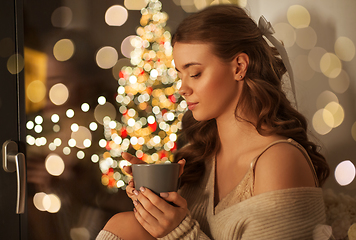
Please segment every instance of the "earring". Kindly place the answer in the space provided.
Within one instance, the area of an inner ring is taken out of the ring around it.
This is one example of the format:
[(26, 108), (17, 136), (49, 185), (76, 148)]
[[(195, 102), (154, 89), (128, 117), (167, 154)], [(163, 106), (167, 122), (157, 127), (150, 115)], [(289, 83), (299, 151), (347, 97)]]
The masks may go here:
[(241, 80), (243, 78), (241, 74), (240, 76)]

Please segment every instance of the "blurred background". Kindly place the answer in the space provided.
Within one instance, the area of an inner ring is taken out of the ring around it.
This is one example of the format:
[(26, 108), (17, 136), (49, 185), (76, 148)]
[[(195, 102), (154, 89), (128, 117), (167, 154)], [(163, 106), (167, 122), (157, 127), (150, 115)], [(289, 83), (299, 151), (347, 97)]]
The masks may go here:
[[(39, 240), (44, 239), (93, 239), (111, 216), (120, 211), (132, 210), (132, 205), (124, 190), (129, 179), (122, 168), (127, 162), (121, 158), (121, 152), (127, 151), (148, 162), (164, 162), (172, 160), (172, 153), (177, 146), (176, 140), (180, 127), (180, 120), (186, 108), (186, 102), (176, 93), (180, 83), (172, 63), (171, 35), (181, 20), (190, 14), (212, 4), (232, 3), (244, 8), (257, 23), (261, 14), (273, 24), (276, 38), (284, 42), (294, 71), (298, 109), (308, 118), (311, 136), (322, 148), (331, 169), (331, 174), (323, 188), (355, 197), (356, 132), (355, 93), (356, 62), (355, 57), (356, 32), (354, 31), (356, 2), (352, 0), (290, 0), (286, 1), (266, 0), (108, 0), (24, 0), (24, 65), (26, 100), (27, 155), (29, 239)], [(11, 58), (12, 39), (6, 38), (0, 39), (0, 58)]]

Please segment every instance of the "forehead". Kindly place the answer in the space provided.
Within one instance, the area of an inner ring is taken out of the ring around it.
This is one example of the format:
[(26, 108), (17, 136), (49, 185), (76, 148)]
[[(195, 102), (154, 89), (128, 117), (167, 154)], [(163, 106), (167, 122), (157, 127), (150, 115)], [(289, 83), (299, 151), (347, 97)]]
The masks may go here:
[(190, 61), (198, 62), (202, 62), (202, 63), (210, 59), (215, 58), (215, 56), (212, 52), (212, 48), (210, 44), (200, 43), (181, 43), (177, 42), (174, 46), (173, 51), (173, 57), (176, 64), (184, 64), (187, 62), (192, 62)]

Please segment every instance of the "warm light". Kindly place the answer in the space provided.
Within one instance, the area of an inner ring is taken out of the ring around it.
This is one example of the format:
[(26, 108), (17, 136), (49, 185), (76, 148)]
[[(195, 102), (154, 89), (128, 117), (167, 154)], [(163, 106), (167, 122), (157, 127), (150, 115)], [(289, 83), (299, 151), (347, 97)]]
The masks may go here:
[(325, 123), (329, 126), (335, 128), (339, 126), (343, 122), (344, 118), (344, 112), (343, 108), (339, 103), (335, 102), (330, 102), (330, 103), (326, 105), (324, 109), (331, 113), (333, 116), (333, 121), (331, 122), (327, 122), (324, 118)]
[(54, 124), (55, 123), (59, 122), (59, 118), (60, 119), (58, 114), (54, 114), (51, 116), (51, 120)]
[(34, 195), (33, 200), (34, 205), (38, 210), (42, 211), (46, 211), (45, 207), (43, 205), (43, 200), (45, 196), (46, 196), (48, 195), (43, 192), (39, 192)]
[(104, 117), (108, 116), (111, 119), (115, 119), (116, 117), (116, 109), (114, 105), (108, 102), (104, 103), (106, 104), (101, 105), (97, 105), (94, 111), (94, 116), (97, 122), (101, 124), (103, 124), (103, 121)]
[(132, 35), (128, 36), (122, 41), (121, 46), (121, 52), (126, 58), (130, 58), (131, 56), (130, 57), (131, 52), (135, 49), (132, 45), (131, 42), (132, 39), (135, 39), (136, 36), (135, 36)]
[[(77, 131), (73, 131), (71, 135), (71, 138), (75, 140), (76, 144), (75, 146), (81, 149), (87, 148), (87, 147), (91, 145), (92, 135), (89, 129), (83, 126), (79, 126), (77, 129)], [(89, 139), (90, 143), (89, 145), (88, 141)]]
[(323, 109), (319, 109), (314, 115), (312, 120), (312, 124), (314, 129), (317, 133), (321, 135), (325, 135), (331, 131), (332, 129), (332, 127), (331, 127), (325, 123), (324, 119), (331, 119), (329, 120), (330, 122), (332, 118), (333, 120), (333, 115), (327, 110)]
[(55, 58), (59, 61), (66, 61), (70, 59), (73, 56), (75, 49), (74, 43), (69, 39), (61, 39), (54, 45), (53, 50), (53, 54)]
[(115, 48), (108, 46), (102, 48), (97, 52), (96, 57), (96, 62), (99, 67), (103, 69), (107, 69), (111, 68), (117, 63), (118, 59), (118, 54)]
[(85, 153), (82, 151), (78, 151), (77, 154), (77, 158), (79, 159), (83, 159), (85, 157)]
[(7, 62), (7, 67), (8, 71), (12, 74), (17, 74), (21, 72), (23, 70), (24, 66), (24, 59), (22, 55), (18, 54), (13, 54), (15, 55), (10, 56)]
[(141, 10), (141, 9), (146, 7), (149, 1), (150, 0), (125, 0), (124, 2), (124, 6), (129, 10)]
[(62, 83), (58, 83), (51, 87), (50, 91), (49, 92), (49, 97), (53, 104), (54, 103), (56, 105), (61, 105), (65, 103), (68, 100), (69, 94), (68, 88), (63, 84)]
[(332, 78), (336, 78), (340, 73), (342, 68), (342, 65), (340, 60), (335, 54), (331, 53), (327, 53), (323, 55), (320, 61), (320, 68), (323, 74), (328, 77)]
[(42, 81), (36, 80), (34, 81), (32, 81), (28, 86), (26, 90), (26, 95), (30, 101), (34, 102), (35, 103), (41, 102), (45, 97), (46, 95), (46, 87)]
[(289, 24), (285, 23), (278, 23), (273, 26), (275, 32), (274, 36), (279, 40), (282, 41), (285, 47), (291, 47), (295, 44), (296, 38), (296, 32), (294, 28)]
[(333, 102), (339, 103), (338, 97), (332, 92), (327, 90), (326, 90), (319, 95), (317, 99), (316, 104), (317, 109), (320, 109), (325, 107), (328, 103)]
[(107, 10), (105, 14), (105, 22), (110, 26), (121, 26), (127, 21), (128, 17), (128, 11), (123, 6), (119, 5), (114, 5), (107, 9)]
[(335, 78), (329, 78), (329, 85), (332, 90), (337, 93), (343, 93), (349, 88), (350, 82), (350, 78), (348, 74), (345, 70), (341, 70), (340, 74)]
[(72, 228), (70, 231), (70, 236), (72, 240), (90, 240), (90, 233), (88, 229), (84, 227), (79, 227), (77, 228)]
[(34, 127), (34, 123), (32, 121), (28, 121), (26, 124), (26, 128), (29, 130), (33, 129)]
[(66, 116), (69, 118), (70, 118), (74, 117), (74, 113), (75, 115), (74, 110), (70, 109), (69, 108), (66, 112)]
[(294, 27), (298, 29), (299, 28), (305, 28), (309, 26), (310, 22), (310, 14), (306, 8), (300, 5), (292, 5), (294, 6), (290, 6), (287, 12), (287, 14), (288, 22)]
[(296, 41), (297, 45), (303, 49), (307, 49), (307, 50), (311, 49), (316, 46), (317, 40), (317, 35), (313, 28), (309, 27), (305, 27), (307, 28), (301, 28), (296, 30)]
[(92, 121), (89, 125), (89, 129), (93, 131), (97, 130), (98, 126), (97, 123), (93, 122)]
[(355, 165), (349, 160), (345, 160), (338, 164), (336, 168), (335, 169), (335, 178), (339, 185), (340, 184), (341, 186), (345, 186), (349, 184), (354, 180), (356, 172), (355, 169)]
[(61, 6), (63, 7), (58, 7), (52, 14), (51, 19), (52, 25), (55, 27), (59, 27), (64, 28), (68, 26), (71, 23), (73, 14), (71, 9), (69, 7)]
[(97, 163), (99, 160), (99, 156), (97, 154), (93, 154), (91, 157), (91, 161), (94, 163)]
[(65, 167), (64, 162), (61, 157), (55, 154), (51, 154), (49, 155), (48, 155), (45, 162), (45, 166), (48, 173), (54, 176), (58, 176), (62, 174), (63, 172)]
[(334, 46), (336, 55), (342, 60), (345, 61), (350, 61), (354, 58), (355, 54), (355, 46), (352, 40), (346, 37), (339, 37), (336, 41)]
[(320, 61), (323, 55), (327, 53), (328, 52), (324, 49), (320, 47), (315, 47), (311, 49), (308, 55), (308, 62), (310, 66), (314, 71), (321, 72), (320, 65)]
[(90, 107), (88, 103), (83, 103), (81, 106), (82, 111), (85, 112), (89, 111)]
[(61, 206), (61, 202), (58, 196), (54, 194), (49, 194), (45, 196), (44, 195), (43, 201), (43, 205), (46, 210), (51, 213), (56, 213), (60, 210)]

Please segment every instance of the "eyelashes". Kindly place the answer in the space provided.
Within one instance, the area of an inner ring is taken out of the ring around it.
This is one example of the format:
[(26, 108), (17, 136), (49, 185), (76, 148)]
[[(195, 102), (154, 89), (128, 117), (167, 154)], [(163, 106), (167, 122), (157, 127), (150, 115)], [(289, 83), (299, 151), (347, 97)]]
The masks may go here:
[(202, 74), (200, 73), (199, 73), (195, 75), (192, 75), (189, 77), (193, 78), (197, 78)]

